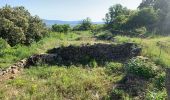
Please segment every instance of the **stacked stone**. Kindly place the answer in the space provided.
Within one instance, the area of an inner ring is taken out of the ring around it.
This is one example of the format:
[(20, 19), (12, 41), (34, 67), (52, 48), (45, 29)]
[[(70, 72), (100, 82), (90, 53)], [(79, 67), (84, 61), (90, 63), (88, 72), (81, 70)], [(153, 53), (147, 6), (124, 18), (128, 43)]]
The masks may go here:
[(24, 59), (18, 62), (6, 69), (0, 70), (0, 76), (3, 76), (7, 74), (15, 74), (19, 71), (22, 70), (26, 65), (27, 67), (27, 59)]

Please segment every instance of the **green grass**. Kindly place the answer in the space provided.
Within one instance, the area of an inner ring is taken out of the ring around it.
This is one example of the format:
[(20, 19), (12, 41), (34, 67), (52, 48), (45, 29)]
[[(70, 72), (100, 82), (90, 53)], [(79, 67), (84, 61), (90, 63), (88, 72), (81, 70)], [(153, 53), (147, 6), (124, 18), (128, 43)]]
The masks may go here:
[[(62, 99), (81, 100), (81, 99), (85, 100), (108, 99), (113, 91), (121, 95), (125, 96), (126, 99), (132, 98), (125, 91), (117, 90), (112, 90), (113, 86), (118, 82), (122, 80), (126, 73), (124, 73), (124, 64), (116, 62), (110, 62), (104, 66), (100, 66), (94, 61), (89, 63), (94, 67), (88, 68), (90, 67), (80, 65), (79, 67), (74, 65), (70, 66), (50, 66), (46, 65), (38, 66), (34, 66), (29, 69), (25, 69), (21, 74), (14, 79), (5, 81), (0, 83), (0, 100), (12, 100), (16, 99), (21, 100), (19, 99), (26, 100), (39, 100), (43, 99), (54, 100), (64, 100)], [(72, 45), (90, 44), (101, 43), (117, 43), (130, 42), (134, 42), (138, 44), (142, 47), (142, 56), (145, 56), (149, 58), (157, 64), (163, 67), (167, 67), (170, 66), (170, 51), (169, 53), (170, 45), (170, 37), (158, 37), (142, 39), (138, 38), (133, 38), (122, 36), (117, 36), (114, 38), (115, 42), (109, 41), (97, 40), (93, 37), (94, 35), (90, 32), (86, 31), (78, 32), (72, 32), (67, 34), (61, 33), (49, 33), (49, 36), (44, 38), (38, 42), (33, 44), (29, 46), (24, 46), (20, 45), (13, 47), (8, 47), (5, 49), (1, 50), (0, 61), (0, 68), (6, 68), (17, 61), (35, 54), (45, 53), (49, 49), (56, 47)], [(166, 98), (166, 91), (163, 85), (164, 77), (158, 77), (154, 79), (156, 83), (161, 83), (157, 84), (162, 89), (155, 91), (154, 82), (149, 83), (147, 84), (151, 86), (146, 93), (146, 99), (151, 100), (156, 98), (156, 100), (162, 99)], [(160, 45), (158, 45), (158, 41), (162, 46), (161, 56), (160, 54)]]
[[(13, 47), (9, 47), (5, 49), (1, 50), (0, 61), (0, 68), (6, 68), (10, 66), (12, 64), (24, 58), (26, 58), (34, 54), (39, 54), (44, 53), (49, 49), (56, 47), (63, 46), (67, 46), (71, 44), (77, 44), (86, 43), (89, 41), (75, 41), (76, 38), (77, 40), (77, 38), (86, 36), (90, 37), (91, 33), (87, 32), (80, 32), (79, 34), (73, 33), (63, 34), (65, 33), (49, 33), (49, 36), (46, 37), (41, 40), (40, 41), (29, 46), (18, 45)], [(82, 33), (83, 35), (80, 34)], [(69, 42), (72, 41), (74, 42)]]
[(39, 67), (34, 67), (30, 69), (25, 70), (23, 74), (15, 79), (14, 80), (10, 80), (5, 83), (7, 87), (0, 88), (0, 92), (3, 91), (3, 95), (1, 95), (2, 99), (19, 99), (26, 100), (28, 99), (39, 100), (43, 99), (54, 100), (54, 99), (59, 100), (67, 99), (78, 100), (83, 99), (87, 100), (88, 99), (92, 100), (97, 99), (104, 97), (106, 97), (111, 90), (112, 89), (112, 85), (115, 81), (119, 81), (122, 77), (120, 76), (112, 78), (112, 76), (108, 76), (108, 75), (105, 70), (105, 68), (100, 68), (86, 69), (79, 67), (71, 66), (68, 68), (64, 67), (64, 66), (60, 67), (56, 66), (41, 66)]
[(161, 37), (149, 38), (143, 39), (137, 38), (133, 38), (122, 36), (116, 36), (118, 37), (114, 37), (116, 38), (116, 42), (120, 43), (125, 42), (134, 42), (139, 44), (142, 48), (142, 54), (140, 55), (147, 57), (151, 59), (157, 64), (162, 66), (163, 67), (170, 67), (170, 50), (169, 52), (170, 48), (170, 37)]

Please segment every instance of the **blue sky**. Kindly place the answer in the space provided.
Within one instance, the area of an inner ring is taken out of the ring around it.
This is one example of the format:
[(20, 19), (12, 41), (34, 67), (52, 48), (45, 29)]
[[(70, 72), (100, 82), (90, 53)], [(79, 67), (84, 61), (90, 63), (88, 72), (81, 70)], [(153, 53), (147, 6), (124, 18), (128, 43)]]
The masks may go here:
[(142, 0), (0, 0), (0, 7), (1, 7), (7, 4), (13, 6), (22, 6), (26, 7), (32, 15), (37, 15), (44, 19), (59, 20), (65, 20), (69, 21), (78, 20), (85, 19), (83, 18), (89, 17), (94, 21), (102, 21), (102, 20), (107, 12), (109, 7), (113, 5), (118, 3), (123, 5), (130, 9), (136, 9)]

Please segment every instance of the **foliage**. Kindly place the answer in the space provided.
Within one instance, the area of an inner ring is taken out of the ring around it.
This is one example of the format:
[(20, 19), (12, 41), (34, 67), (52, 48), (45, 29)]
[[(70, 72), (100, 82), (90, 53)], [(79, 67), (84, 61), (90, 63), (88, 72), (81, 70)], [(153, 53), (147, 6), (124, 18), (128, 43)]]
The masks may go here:
[(104, 40), (111, 40), (113, 38), (113, 34), (109, 31), (103, 31), (101, 32), (100, 32), (96, 35), (97, 39)]
[(111, 96), (109, 99), (110, 100), (129, 100), (130, 99), (128, 95), (125, 91), (118, 89), (114, 89), (113, 91), (112, 89)]
[(106, 26), (107, 29), (112, 29), (117, 30), (121, 28), (123, 23), (125, 23), (127, 19), (127, 18), (130, 14), (131, 13), (130, 10), (129, 10), (121, 5), (119, 4), (115, 5), (114, 5), (109, 8), (109, 12), (106, 14), (104, 19)]
[(146, 95), (145, 100), (166, 100), (167, 96), (166, 90), (165, 89), (162, 91), (157, 91), (159, 90), (152, 91), (148, 91)]
[(4, 53), (3, 52), (3, 50), (9, 47), (8, 43), (4, 40), (5, 39), (0, 38), (0, 55), (1, 57)]
[(78, 25), (73, 28), (74, 31), (85, 31), (92, 30), (93, 26), (92, 27), (92, 22), (90, 18), (87, 18), (85, 19)]
[(13, 7), (13, 8), (7, 5), (6, 6), (0, 9), (0, 37), (4, 39), (12, 46), (19, 44), (30, 44), (35, 41), (39, 41), (47, 32), (45, 26), (42, 22), (39, 17), (35, 16), (31, 16), (29, 12), (23, 7)]
[(68, 33), (71, 29), (70, 25), (66, 24), (62, 25), (53, 24), (55, 25), (52, 25), (52, 29), (54, 32), (58, 32), (63, 33), (61, 32), (65, 33)]
[(153, 63), (148, 61), (144, 59), (136, 58), (134, 58), (130, 60), (125, 66), (127, 73), (137, 75), (144, 78), (153, 78), (158, 74), (159, 70)]
[(163, 90), (165, 87), (165, 73), (160, 73), (162, 74), (157, 75), (154, 80), (155, 87), (160, 90)]
[(115, 62), (111, 62), (106, 64), (106, 68), (109, 74), (110, 73), (113, 74), (111, 73), (116, 73), (123, 72), (123, 65), (124, 64)]
[[(106, 15), (104, 20), (105, 22), (105, 27), (107, 31), (108, 29), (112, 32), (127, 33), (128, 33), (132, 36), (133, 35), (137, 36), (134, 34), (135, 30), (139, 28), (145, 27), (147, 32), (148, 33), (161, 34), (169, 34), (169, 27), (168, 27), (170, 24), (169, 17), (170, 19), (170, 12), (168, 9), (170, 8), (170, 4), (169, 0), (143, 0), (139, 7), (138, 8), (140, 9), (134, 10), (130, 10), (126, 8), (119, 4), (111, 6), (109, 9), (109, 11)], [(151, 35), (153, 34), (149, 34)]]
[(157, 12), (152, 8), (151, 7), (149, 8), (144, 8), (132, 15), (130, 17), (125, 25), (126, 29), (131, 30), (137, 28), (145, 27), (148, 29), (146, 30), (151, 30), (152, 27), (153, 29), (153, 25), (157, 22), (158, 18)]
[(169, 27), (168, 27), (170, 24), (169, 18), (170, 14), (169, 10), (170, 6), (170, 4), (169, 0), (143, 0), (139, 7), (141, 9), (148, 7), (153, 7), (155, 11), (158, 11), (158, 16), (159, 18), (157, 22), (155, 22), (156, 25), (154, 26), (156, 31), (158, 32), (156, 33), (163, 34), (169, 34)]
[(8, 47), (9, 47), (8, 44), (4, 39), (0, 38), (0, 50), (2, 50)]

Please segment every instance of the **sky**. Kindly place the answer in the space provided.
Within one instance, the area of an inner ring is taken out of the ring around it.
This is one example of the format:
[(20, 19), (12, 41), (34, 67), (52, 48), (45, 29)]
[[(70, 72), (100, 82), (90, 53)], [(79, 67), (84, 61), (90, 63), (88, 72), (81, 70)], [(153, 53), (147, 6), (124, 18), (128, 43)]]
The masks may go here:
[(116, 4), (121, 4), (126, 7), (130, 9), (136, 9), (138, 6), (142, 1), (143, 0), (0, 0), (0, 8), (6, 5), (7, 4), (13, 6), (11, 7), (18, 6), (23, 6), (27, 9), (28, 9), (31, 14), (33, 15), (37, 15), (41, 18), (44, 19), (53, 20), (57, 20), (72, 21), (81, 20), (87, 17), (89, 17), (93, 20), (91, 21), (102, 21), (102, 19), (106, 16), (104, 15), (108, 12), (108, 8), (113, 5)]

